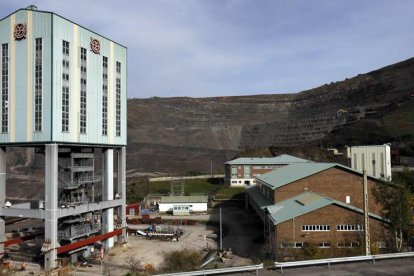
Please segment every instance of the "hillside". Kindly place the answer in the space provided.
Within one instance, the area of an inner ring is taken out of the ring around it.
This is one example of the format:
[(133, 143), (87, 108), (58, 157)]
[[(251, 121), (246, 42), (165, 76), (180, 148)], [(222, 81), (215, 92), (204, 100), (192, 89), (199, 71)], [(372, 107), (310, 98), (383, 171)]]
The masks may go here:
[(157, 171), (182, 173), (192, 171), (209, 171), (211, 162), (214, 170), (219, 170), (225, 161), (243, 152), (267, 149), (294, 152), (305, 157), (315, 154), (315, 148), (322, 146), (336, 146), (391, 142), (405, 154), (409, 155), (413, 153), (414, 145), (414, 58), (348, 79), (294, 94), (259, 95), (237, 97), (128, 99), (128, 169), (148, 172)]

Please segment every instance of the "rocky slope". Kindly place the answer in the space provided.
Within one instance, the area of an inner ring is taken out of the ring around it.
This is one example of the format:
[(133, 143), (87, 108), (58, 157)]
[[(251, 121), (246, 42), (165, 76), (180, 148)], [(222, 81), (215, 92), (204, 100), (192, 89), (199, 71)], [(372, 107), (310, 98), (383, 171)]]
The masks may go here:
[(312, 145), (338, 146), (371, 143), (393, 142), (399, 145), (403, 151), (411, 152), (413, 148), (414, 126), (414, 58), (375, 71), (299, 93), (234, 97), (196, 98), (167, 98), (133, 99), (128, 100), (128, 168), (143, 171), (171, 171), (179, 173), (191, 171), (209, 171), (212, 162), (215, 170), (221, 168), (223, 162), (246, 150), (274, 147), (280, 148), (305, 147)]

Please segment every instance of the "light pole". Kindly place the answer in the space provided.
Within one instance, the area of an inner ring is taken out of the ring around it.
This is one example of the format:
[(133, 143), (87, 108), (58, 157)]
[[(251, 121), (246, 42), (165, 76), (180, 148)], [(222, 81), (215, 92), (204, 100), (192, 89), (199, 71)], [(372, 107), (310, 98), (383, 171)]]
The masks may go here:
[(223, 248), (222, 247), (222, 211), (220, 206), (220, 250), (221, 252)]

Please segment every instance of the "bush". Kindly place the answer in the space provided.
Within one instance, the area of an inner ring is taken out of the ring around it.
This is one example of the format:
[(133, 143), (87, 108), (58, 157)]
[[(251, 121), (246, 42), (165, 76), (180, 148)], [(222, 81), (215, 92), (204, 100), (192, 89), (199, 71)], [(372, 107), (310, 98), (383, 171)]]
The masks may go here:
[(164, 260), (162, 270), (164, 272), (179, 272), (197, 270), (201, 266), (202, 258), (201, 254), (195, 250), (181, 249), (183, 250), (172, 251), (164, 254)]

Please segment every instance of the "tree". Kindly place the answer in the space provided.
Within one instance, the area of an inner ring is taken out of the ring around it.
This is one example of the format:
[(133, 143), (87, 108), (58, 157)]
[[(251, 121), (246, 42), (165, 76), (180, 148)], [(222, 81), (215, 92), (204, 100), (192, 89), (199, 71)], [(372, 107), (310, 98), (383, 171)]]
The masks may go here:
[(401, 251), (403, 242), (406, 241), (412, 231), (411, 221), (412, 222), (413, 199), (413, 195), (410, 189), (414, 184), (409, 181), (411, 179), (404, 176), (396, 175), (392, 182), (385, 182), (381, 185), (377, 185), (373, 191), (374, 196), (379, 203), (383, 206), (383, 211), (382, 216), (390, 222), (388, 223), (391, 236), (391, 240), (395, 251), (399, 252)]

